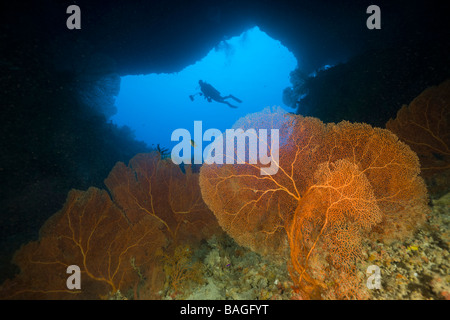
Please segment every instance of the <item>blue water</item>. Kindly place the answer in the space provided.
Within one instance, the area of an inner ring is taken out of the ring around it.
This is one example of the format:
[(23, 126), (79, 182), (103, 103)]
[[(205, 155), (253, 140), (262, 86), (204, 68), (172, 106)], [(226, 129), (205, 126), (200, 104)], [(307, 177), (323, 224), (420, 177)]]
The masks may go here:
[[(268, 106), (281, 106), (289, 111), (294, 111), (283, 104), (282, 99), (283, 89), (290, 86), (289, 73), (297, 67), (297, 61), (293, 54), (278, 41), (271, 38), (256, 26), (237, 37), (221, 42), (201, 60), (177, 73), (169, 74), (154, 74), (122, 77), (120, 92), (116, 100), (117, 114), (110, 119), (116, 124), (129, 126), (135, 133), (136, 139), (145, 141), (149, 146), (158, 144), (171, 150), (177, 142), (171, 142), (171, 134), (175, 129), (182, 128), (189, 130), (194, 137), (194, 121), (202, 121), (203, 132), (210, 128), (216, 128), (223, 132), (232, 126), (236, 120), (250, 113), (258, 112)], [(224, 96), (230, 94), (242, 100), (242, 104), (229, 99), (239, 109), (233, 109), (224, 104), (207, 101), (197, 94), (192, 102), (188, 96), (199, 92), (198, 80), (203, 80), (212, 85)]]

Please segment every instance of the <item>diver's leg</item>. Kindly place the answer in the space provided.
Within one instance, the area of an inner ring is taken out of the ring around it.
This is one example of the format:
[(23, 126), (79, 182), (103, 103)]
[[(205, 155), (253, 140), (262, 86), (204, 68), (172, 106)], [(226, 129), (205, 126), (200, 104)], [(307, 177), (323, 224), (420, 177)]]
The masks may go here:
[(230, 95), (223, 97), (223, 99), (227, 99), (230, 98), (240, 103), (241, 103), (243, 102), (239, 99), (230, 94)]
[(237, 107), (230, 104), (229, 102), (225, 101), (223, 97), (218, 97), (220, 98), (214, 97), (212, 97), (213, 100), (219, 103), (223, 103), (228, 105), (229, 107), (233, 108), (237, 108)]
[(229, 107), (234, 108), (239, 108), (236, 106), (232, 105), (228, 102), (227, 101), (223, 101), (223, 103), (227, 104)]
[(228, 102), (223, 100), (224, 99), (217, 100), (215, 99), (213, 100), (219, 103), (223, 103), (226, 104), (230, 107), (233, 108), (237, 108), (237, 107), (232, 105)]

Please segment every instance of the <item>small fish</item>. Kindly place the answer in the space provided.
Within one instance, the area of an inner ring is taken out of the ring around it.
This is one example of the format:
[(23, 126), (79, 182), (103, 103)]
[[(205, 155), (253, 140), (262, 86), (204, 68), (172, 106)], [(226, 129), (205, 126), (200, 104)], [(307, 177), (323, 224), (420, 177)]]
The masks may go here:
[(418, 251), (418, 246), (412, 245), (408, 247), (407, 250), (408, 251)]
[(190, 142), (191, 144), (194, 148), (198, 146), (197, 145), (193, 139), (191, 139)]

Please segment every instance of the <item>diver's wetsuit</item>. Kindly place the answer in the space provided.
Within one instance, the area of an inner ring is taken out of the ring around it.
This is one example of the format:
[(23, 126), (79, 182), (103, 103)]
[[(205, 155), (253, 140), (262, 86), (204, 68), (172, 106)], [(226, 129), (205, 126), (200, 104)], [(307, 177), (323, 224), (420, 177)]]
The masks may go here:
[(230, 98), (240, 103), (242, 102), (241, 100), (231, 95), (226, 96), (222, 97), (219, 91), (209, 84), (201, 80), (199, 80), (199, 84), (202, 92), (205, 98), (210, 102), (213, 100), (217, 102), (227, 104), (229, 107), (234, 108), (238, 108), (227, 101), (224, 100)]

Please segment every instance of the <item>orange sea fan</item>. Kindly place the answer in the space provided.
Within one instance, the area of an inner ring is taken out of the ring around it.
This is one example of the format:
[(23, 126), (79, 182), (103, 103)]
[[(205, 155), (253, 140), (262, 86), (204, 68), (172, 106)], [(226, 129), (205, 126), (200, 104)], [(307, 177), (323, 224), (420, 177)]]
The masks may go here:
[(416, 152), (420, 160), (421, 164), (422, 175), (427, 177), (439, 172), (450, 169), (450, 79), (437, 86), (431, 87), (425, 90), (407, 106), (405, 105), (399, 110), (395, 119), (390, 119), (385, 127), (395, 133), (399, 138), (410, 146), (412, 150)]
[(161, 159), (157, 152), (138, 154), (131, 160), (128, 167), (120, 162), (114, 167), (105, 182), (112, 195), (114, 201), (124, 212), (130, 222), (134, 224), (144, 217), (150, 216), (157, 220), (162, 230), (171, 241), (192, 245), (203, 239), (209, 238), (213, 234), (220, 231), (216, 218), (208, 208), (202, 198), (198, 181), (199, 173), (192, 173), (190, 166), (186, 166), (185, 173), (169, 159)]
[[(140, 280), (136, 268), (150, 268), (155, 262), (157, 250), (165, 245), (166, 240), (155, 221), (149, 217), (132, 226), (128, 223), (120, 209), (112, 202), (106, 191), (91, 187), (88, 191), (71, 190), (63, 209), (50, 218), (41, 229), (39, 241), (34, 241), (25, 245), (15, 254), (14, 261), (22, 271), (15, 279), (5, 281), (0, 290), (1, 298), (26, 299), (98, 299), (119, 290), (123, 292), (131, 288)], [(69, 265), (79, 266), (81, 273), (81, 289), (67, 289), (66, 281), (69, 276), (66, 271)]]
[[(215, 217), (202, 200), (198, 182), (198, 174), (192, 173), (188, 166), (184, 174), (178, 166), (167, 160), (162, 160), (157, 152), (148, 154), (140, 154), (131, 159), (129, 167), (118, 162), (104, 183), (110, 188), (113, 197), (112, 201), (107, 191), (91, 187), (87, 191), (71, 190), (63, 209), (48, 219), (41, 230), (39, 240), (28, 243), (16, 252), (14, 262), (20, 269), (20, 273), (14, 278), (6, 281), (0, 288), (0, 298), (27, 299), (95, 299), (104, 298), (119, 291), (124, 295), (130, 296), (128, 292), (134, 292), (135, 297), (157, 298), (164, 280), (162, 255), (171, 255), (179, 244), (191, 246), (197, 245), (202, 240), (221, 230)], [(79, 266), (81, 273), (81, 290), (67, 289), (66, 280), (70, 275), (66, 273), (67, 267), (72, 265)]]
[[(355, 283), (355, 264), (362, 255), (362, 240), (377, 239), (390, 240), (403, 238), (411, 234), (423, 221), (428, 210), (426, 189), (420, 176), (417, 157), (410, 149), (388, 130), (373, 128), (369, 125), (344, 122), (326, 125), (317, 119), (282, 113), (278, 110), (253, 114), (238, 121), (240, 128), (271, 129), (280, 129), (279, 171), (271, 176), (260, 176), (260, 164), (204, 165), (201, 170), (200, 181), (203, 198), (216, 215), (221, 225), (237, 242), (265, 255), (279, 257), (290, 255), (291, 275), (305, 296), (314, 297), (328, 296), (328, 292), (337, 284), (337, 279), (345, 279), (349, 283)], [(351, 287), (342, 285), (339, 291), (342, 297), (365, 296), (356, 290), (353, 294), (343, 289)]]
[(282, 257), (287, 256), (288, 242), (286, 237), (285, 226), (287, 221), (293, 213), (302, 194), (313, 176), (316, 151), (314, 147), (323, 137), (324, 126), (318, 119), (298, 117), (284, 113), (277, 109), (272, 112), (268, 108), (261, 113), (251, 114), (239, 120), (232, 128), (251, 129), (278, 129), (280, 140), (279, 169), (278, 173), (274, 175), (261, 175), (261, 169), (267, 165), (247, 163), (232, 165), (204, 164), (201, 169), (200, 182), (203, 198), (210, 208), (215, 214), (222, 228), (230, 234), (240, 245), (244, 245), (261, 254)]

